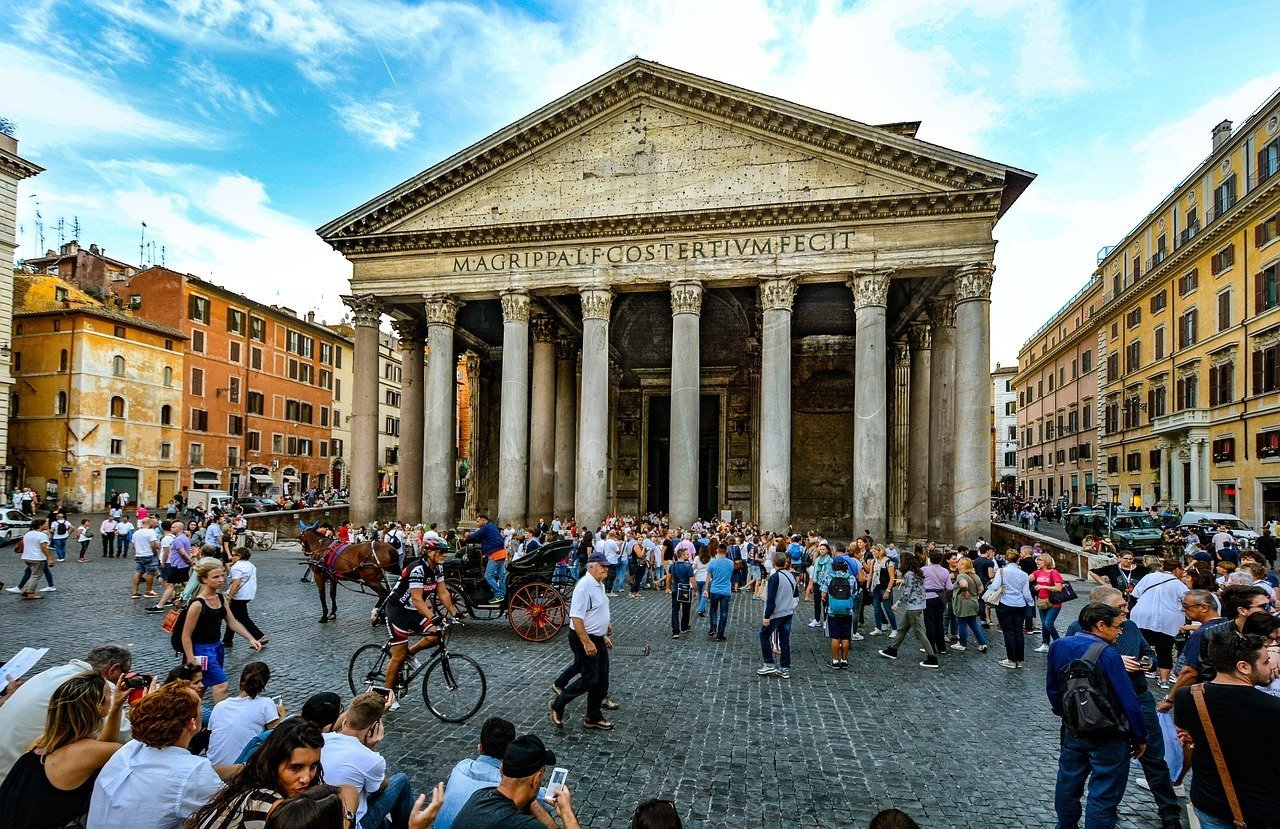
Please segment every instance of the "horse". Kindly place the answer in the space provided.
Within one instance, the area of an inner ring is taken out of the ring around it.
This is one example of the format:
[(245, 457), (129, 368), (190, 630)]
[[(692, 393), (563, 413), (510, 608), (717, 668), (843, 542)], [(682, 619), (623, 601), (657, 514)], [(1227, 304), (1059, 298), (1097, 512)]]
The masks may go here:
[[(393, 547), (383, 541), (348, 544), (328, 566), (320, 560), (330, 546), (337, 541), (336, 537), (327, 537), (316, 531), (316, 523), (308, 525), (300, 522), (300, 540), (303, 551), (309, 558), (309, 565), (319, 592), (322, 614), (318, 622), (324, 624), (336, 617), (337, 580), (356, 580), (372, 589), (380, 601), (390, 593), (384, 573), (395, 572), (398, 565), (398, 557)], [(329, 586), (329, 598), (333, 606), (331, 611), (325, 597), (325, 585)]]

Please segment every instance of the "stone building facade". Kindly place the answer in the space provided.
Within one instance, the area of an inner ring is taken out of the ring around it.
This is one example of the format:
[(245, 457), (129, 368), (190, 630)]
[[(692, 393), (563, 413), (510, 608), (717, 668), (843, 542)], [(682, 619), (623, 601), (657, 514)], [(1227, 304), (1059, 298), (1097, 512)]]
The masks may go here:
[(378, 453), (379, 471), (379, 489), (382, 494), (391, 494), (397, 491), (399, 445), (400, 437), (400, 409), (402, 397), (402, 372), (400, 346), (396, 335), (381, 332), (379, 342), (379, 415), (378, 419), (379, 433)]
[[(812, 525), (832, 533), (975, 539), (989, 523), (989, 303), (996, 222), (1032, 180), (1029, 173), (916, 140), (917, 123), (870, 126), (636, 58), (627, 62), (319, 229), (320, 235), (351, 261), (356, 357), (352, 465), (352, 520), (372, 515), (376, 488), (377, 326), (383, 312), (419, 334), (405, 349), (400, 466), (401, 511), (450, 525), (458, 519), (455, 354), (472, 373), (473, 453), (462, 500), (506, 524), (568, 514), (590, 528), (610, 513), (670, 512), (672, 524), (688, 526), (696, 516), (728, 512), (772, 529)], [(419, 368), (422, 341), (433, 357)], [(424, 434), (421, 448), (405, 438)]]
[(991, 375), (992, 404), (991, 413), (991, 469), (993, 488), (1005, 494), (1013, 494), (1016, 489), (1018, 432), (1017, 421), (1017, 390), (1013, 381), (1017, 373), (1017, 366), (1002, 366), (998, 362)]

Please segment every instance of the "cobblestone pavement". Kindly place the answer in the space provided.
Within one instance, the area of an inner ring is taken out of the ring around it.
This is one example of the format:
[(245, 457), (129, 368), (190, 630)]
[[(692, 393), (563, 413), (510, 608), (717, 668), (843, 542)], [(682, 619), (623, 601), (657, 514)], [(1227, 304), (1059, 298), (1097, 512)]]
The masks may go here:
[[(1045, 520), (1041, 520), (1036, 531), (1038, 533), (1061, 541), (1070, 544), (1070, 540), (1067, 535), (1064, 524), (1060, 522), (1056, 522)], [(1000, 522), (1016, 528), (1021, 529), (1021, 525), (1015, 521), (1008, 522)]]
[[(483, 720), (495, 714), (513, 720), (519, 733), (539, 733), (568, 770), (579, 816), (586, 827), (625, 827), (637, 802), (653, 797), (673, 799), (689, 827), (861, 827), (882, 807), (901, 807), (927, 827), (992, 827), (989, 811), (996, 807), (1020, 827), (1051, 827), (1058, 726), (1044, 697), (1044, 656), (1029, 652), (1026, 670), (1009, 671), (994, 664), (1004, 655), (997, 629), (990, 653), (952, 653), (937, 672), (919, 668), (909, 646), (895, 662), (875, 656), (885, 636), (854, 643), (849, 672), (831, 672), (822, 632), (808, 628), (812, 605), (801, 602), (793, 635), (792, 679), (756, 677), (760, 659), (757, 632), (763, 604), (741, 594), (734, 597), (727, 643), (716, 644), (705, 637), (705, 620), (680, 642), (670, 639), (668, 596), (646, 592), (640, 599), (612, 599), (618, 646), (650, 645), (651, 656), (617, 656), (612, 662), (612, 695), (621, 705), (614, 732), (584, 731), (580, 724), (585, 699), (571, 706), (561, 735), (549, 724), (545, 707), (551, 681), (570, 658), (565, 634), (542, 646), (520, 641), (503, 620), (470, 623), (451, 638), (451, 648), (479, 660), (488, 675), (488, 699), (479, 714), (465, 725), (441, 724), (415, 695), (389, 718), (383, 753), (421, 789), (445, 777), (455, 761), (474, 752)], [(0, 653), (5, 659), (23, 645), (51, 647), (40, 670), (111, 640), (129, 645), (140, 669), (161, 674), (174, 664), (159, 616), (142, 612), (147, 601), (129, 599), (130, 560), (99, 558), (96, 551), (88, 564), (64, 563), (54, 571), (59, 589), (42, 602), (23, 602), (14, 594), (0, 593)], [(295, 712), (309, 694), (330, 689), (348, 698), (347, 661), (356, 647), (383, 637), (367, 620), (371, 599), (340, 591), (338, 622), (320, 626), (315, 587), (299, 584), (298, 553), (279, 549), (256, 555), (261, 585), (250, 612), (272, 640), (261, 656), (273, 669), (271, 688)], [(1122, 827), (1157, 827), (1151, 797), (1131, 782), (1119, 821)], [(239, 639), (226, 665), (233, 680), (253, 652)], [(11, 551), (0, 576), (13, 585), (22, 570)], [(1064, 631), (1081, 602), (1072, 602), (1058, 623)]]

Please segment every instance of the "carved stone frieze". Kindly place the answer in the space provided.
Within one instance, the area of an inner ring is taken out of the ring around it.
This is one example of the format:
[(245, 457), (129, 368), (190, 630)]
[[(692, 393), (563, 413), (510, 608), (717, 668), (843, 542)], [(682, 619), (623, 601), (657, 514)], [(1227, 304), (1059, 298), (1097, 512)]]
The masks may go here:
[(931, 350), (931, 330), (929, 324), (924, 322), (920, 322), (911, 324), (908, 330), (909, 342), (913, 352)]
[(794, 300), (797, 288), (794, 277), (773, 277), (763, 279), (760, 286), (761, 294), (761, 303), (763, 310), (791, 310)]
[(613, 297), (613, 292), (607, 287), (600, 286), (580, 289), (583, 319), (598, 319), (609, 320), (610, 316)]
[(425, 308), (428, 325), (441, 325), (453, 328), (456, 323), (457, 311), (462, 307), (463, 303), (454, 297), (449, 295), (438, 294), (425, 297)]
[(528, 323), (530, 318), (530, 293), (524, 289), (507, 289), (500, 292), (500, 299), (504, 322), (513, 322)]
[(530, 328), (534, 342), (553, 342), (556, 334), (556, 327), (553, 319), (548, 315), (544, 313), (536, 313), (531, 316), (530, 321)]
[(425, 328), (418, 319), (407, 319), (405, 320), (394, 320), (392, 324), (403, 351), (416, 347), (421, 348), (425, 341)]
[(383, 307), (382, 301), (377, 297), (371, 294), (364, 295), (351, 295), (341, 297), (342, 301), (351, 309), (353, 316), (353, 326), (358, 327), (367, 326), (378, 327)]
[(956, 303), (974, 300), (985, 300), (989, 302), (993, 276), (995, 269), (992, 263), (978, 262), (965, 265), (957, 269), (955, 276), (955, 299)]
[(671, 284), (671, 302), (673, 315), (678, 314), (700, 314), (703, 292), (702, 284), (695, 280), (684, 280)]
[(942, 296), (929, 301), (927, 305), (927, 312), (935, 328), (955, 328), (955, 298), (950, 296)]

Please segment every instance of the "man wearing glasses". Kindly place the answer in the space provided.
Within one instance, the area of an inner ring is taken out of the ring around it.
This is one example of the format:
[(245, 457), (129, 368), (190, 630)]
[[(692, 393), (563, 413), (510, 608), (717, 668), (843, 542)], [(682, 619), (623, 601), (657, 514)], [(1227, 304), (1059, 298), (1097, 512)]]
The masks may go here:
[(1189, 619), (1201, 622), (1201, 626), (1189, 637), (1183, 654), (1186, 662), (1166, 698), (1159, 702), (1158, 710), (1164, 712), (1172, 710), (1174, 697), (1179, 688), (1213, 680), (1217, 673), (1209, 658), (1209, 649), (1214, 638), (1233, 628), (1235, 633), (1241, 633), (1246, 619), (1253, 614), (1272, 612), (1273, 606), (1270, 597), (1262, 588), (1250, 585), (1227, 585), (1220, 593), (1222, 612), (1221, 618), (1212, 608), (1211, 594), (1206, 591), (1190, 591), (1183, 597), (1183, 608)]

